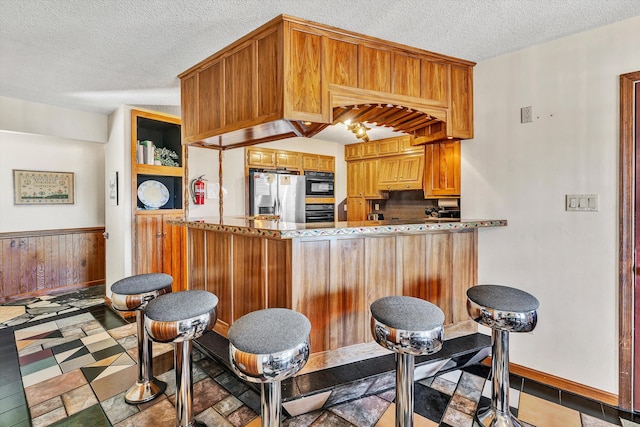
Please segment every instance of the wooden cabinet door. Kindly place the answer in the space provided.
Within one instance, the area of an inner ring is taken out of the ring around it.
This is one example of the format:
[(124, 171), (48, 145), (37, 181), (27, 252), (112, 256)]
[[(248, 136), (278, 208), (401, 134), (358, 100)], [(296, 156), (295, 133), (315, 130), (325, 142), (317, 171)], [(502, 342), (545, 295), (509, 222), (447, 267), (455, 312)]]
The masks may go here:
[(398, 166), (398, 189), (421, 189), (423, 182), (424, 158), (423, 154), (417, 155), (409, 155), (401, 157)]
[(275, 152), (267, 150), (262, 149), (248, 148), (247, 151), (247, 165), (250, 167), (269, 167), (273, 168), (276, 164)]
[(399, 138), (387, 138), (389, 139), (378, 140), (378, 154), (380, 155), (397, 154), (399, 151)]
[(363, 197), (347, 197), (347, 221), (361, 221), (365, 220), (366, 212), (366, 203)]
[(380, 159), (378, 175), (378, 187), (382, 190), (388, 190), (394, 188), (398, 180), (399, 163), (399, 159), (396, 157), (392, 157), (388, 158), (384, 158)]
[(162, 260), (162, 271), (167, 274), (173, 276), (173, 285), (172, 287), (174, 292), (180, 291), (186, 289), (186, 235), (187, 229), (186, 227), (171, 225), (165, 222), (173, 216), (163, 216)]
[(359, 144), (353, 144), (345, 145), (345, 160), (359, 159), (362, 158), (362, 144), (358, 143)]
[(411, 145), (412, 137), (408, 136), (398, 138), (399, 142), (399, 153), (422, 153), (424, 145)]
[(276, 167), (280, 168), (295, 169), (299, 169), (300, 165), (299, 156), (297, 152), (277, 152), (276, 155)]
[(332, 156), (325, 156), (319, 155), (318, 158), (318, 169), (319, 171), (328, 172), (334, 172), (335, 170), (335, 158)]
[(319, 157), (318, 155), (308, 154), (304, 153), (302, 156), (302, 167), (306, 172), (306, 170), (315, 171), (319, 170)]
[(391, 53), (390, 51), (362, 45), (359, 50), (360, 57), (359, 78), (359, 87), (363, 89), (382, 92), (390, 92), (391, 88)]
[(134, 246), (135, 250), (133, 274), (158, 273), (163, 271), (162, 258), (163, 219), (161, 214), (155, 215), (146, 215), (138, 214), (135, 218), (135, 225)]
[(363, 158), (370, 157), (374, 157), (378, 156), (378, 142), (376, 141), (371, 141), (373, 142), (368, 142), (362, 143), (362, 156)]
[(425, 197), (436, 196), (460, 196), (460, 141), (450, 141), (441, 143), (429, 144), (425, 146), (425, 162), (426, 164), (424, 178), (424, 189)]
[(381, 198), (381, 194), (378, 190), (378, 178), (379, 160), (375, 159), (376, 160), (367, 160), (363, 161), (363, 194), (365, 198), (369, 198), (376, 199)]
[(347, 197), (362, 197), (364, 192), (363, 185), (363, 161), (352, 161), (347, 163)]
[(464, 139), (473, 138), (473, 107), (472, 84), (472, 69), (468, 67), (451, 66), (451, 102), (450, 109), (451, 117), (450, 121), (451, 128), (448, 129), (451, 136)]
[(396, 52), (393, 55), (391, 79), (391, 90), (394, 94), (398, 94), (416, 97), (420, 97), (421, 87), (421, 62), (420, 58)]

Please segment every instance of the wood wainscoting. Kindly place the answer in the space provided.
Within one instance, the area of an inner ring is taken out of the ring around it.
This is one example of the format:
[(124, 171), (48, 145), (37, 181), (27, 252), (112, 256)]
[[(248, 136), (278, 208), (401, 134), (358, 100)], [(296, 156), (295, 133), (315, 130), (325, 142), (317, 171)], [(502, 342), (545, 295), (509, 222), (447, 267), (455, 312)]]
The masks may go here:
[(81, 288), (105, 283), (105, 242), (103, 237), (104, 227), (66, 229), (0, 233), (0, 303), (59, 291), (65, 289)]

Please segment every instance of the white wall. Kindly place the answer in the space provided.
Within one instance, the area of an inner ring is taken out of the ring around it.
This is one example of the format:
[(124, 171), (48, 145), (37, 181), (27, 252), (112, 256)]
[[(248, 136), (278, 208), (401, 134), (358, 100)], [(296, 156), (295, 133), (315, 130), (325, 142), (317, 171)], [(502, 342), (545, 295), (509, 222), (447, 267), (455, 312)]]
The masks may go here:
[[(262, 144), (260, 147), (334, 156), (335, 160), (335, 193), (336, 207), (346, 196), (346, 163), (344, 159), (344, 144), (307, 138), (296, 137)], [(244, 148), (230, 149), (223, 152), (223, 186), (227, 191), (224, 201), (224, 216), (245, 216), (245, 193)], [(215, 177), (219, 176), (216, 168)], [(192, 160), (190, 156), (190, 169)]]
[[(531, 334), (511, 334), (510, 357), (514, 363), (612, 393), (618, 394), (618, 212), (619, 74), (640, 70), (640, 21), (638, 17), (481, 62), (474, 70), (475, 140), (462, 142), (462, 213), (464, 217), (509, 219), (508, 227), (479, 231), (479, 282), (512, 285), (530, 292), (540, 300), (538, 327)], [(599, 193), (599, 212), (566, 212), (564, 202), (565, 193)], [(520, 124), (520, 107), (533, 106), (534, 123)]]
[[(195, 205), (191, 197), (189, 198), (188, 217), (192, 219), (206, 217), (219, 216), (219, 193), (217, 185), (219, 184), (219, 150), (199, 147), (187, 147), (188, 169), (189, 176), (187, 181), (189, 185), (195, 179), (202, 175), (206, 181), (206, 192), (204, 205)], [(213, 198), (208, 197), (212, 194)]]
[[(25, 133), (50, 130), (56, 120), (58, 124), (69, 123), (79, 119), (89, 120), (100, 128), (103, 122), (106, 129), (107, 117), (95, 114), (89, 114), (6, 98), (0, 98), (1, 119), (0, 124), (0, 232), (7, 232), (104, 226), (104, 145), (82, 140), (83, 137), (96, 139), (102, 131), (91, 132), (81, 129), (75, 133), (72, 128), (64, 132), (53, 132), (67, 137), (53, 135)], [(75, 180), (75, 203), (71, 205), (14, 205), (13, 184), (13, 169), (73, 172)], [(40, 112), (31, 116), (30, 124), (25, 123), (21, 114), (14, 109), (21, 111)], [(53, 116), (47, 114), (53, 111)]]

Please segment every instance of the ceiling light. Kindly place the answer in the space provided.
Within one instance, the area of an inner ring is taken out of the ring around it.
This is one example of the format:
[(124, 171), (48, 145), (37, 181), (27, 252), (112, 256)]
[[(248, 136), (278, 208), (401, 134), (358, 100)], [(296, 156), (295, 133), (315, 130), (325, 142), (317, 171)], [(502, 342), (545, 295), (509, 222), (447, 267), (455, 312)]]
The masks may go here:
[(366, 131), (371, 129), (360, 122), (352, 122), (348, 120), (344, 122), (344, 123), (348, 130), (350, 130), (357, 138), (361, 139), (365, 142), (369, 142), (369, 138)]

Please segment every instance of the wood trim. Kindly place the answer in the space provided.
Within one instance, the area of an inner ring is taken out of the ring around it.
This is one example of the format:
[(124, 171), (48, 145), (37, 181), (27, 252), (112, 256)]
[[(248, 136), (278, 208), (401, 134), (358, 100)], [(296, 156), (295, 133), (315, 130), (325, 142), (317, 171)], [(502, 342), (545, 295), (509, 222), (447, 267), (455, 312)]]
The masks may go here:
[[(569, 392), (591, 399), (601, 402), (614, 407), (618, 406), (618, 396), (614, 394), (591, 387), (542, 372), (530, 368), (515, 364), (510, 364), (509, 369), (510, 373), (515, 374), (534, 381)], [(491, 355), (483, 360), (483, 364), (491, 366)]]
[(105, 230), (104, 226), (97, 227), (88, 227), (82, 228), (62, 229), (36, 230), (13, 232), (0, 232), (0, 239), (12, 238), (29, 237), (35, 237), (57, 235), (63, 234), (67, 235), (68, 234), (99, 233), (103, 233)]
[(632, 411), (634, 405), (633, 398), (633, 381), (634, 377), (633, 354), (634, 304), (634, 240), (633, 231), (635, 211), (634, 204), (635, 155), (634, 150), (634, 82), (640, 81), (640, 71), (620, 75), (620, 134), (619, 221), (619, 370), (619, 408)]

